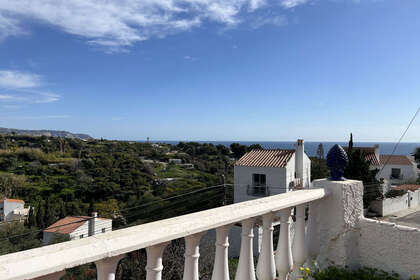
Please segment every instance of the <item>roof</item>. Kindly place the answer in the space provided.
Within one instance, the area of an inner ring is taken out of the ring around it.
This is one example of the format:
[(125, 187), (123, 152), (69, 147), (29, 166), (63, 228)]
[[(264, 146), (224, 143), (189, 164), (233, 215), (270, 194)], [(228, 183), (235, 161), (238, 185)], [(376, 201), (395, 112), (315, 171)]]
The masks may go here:
[(9, 202), (20, 203), (24, 204), (24, 201), (23, 200), (15, 199), (3, 198), (5, 199), (0, 199), (0, 203), (5, 201)]
[(238, 160), (235, 164), (235, 166), (263, 167), (278, 167), (282, 168), (285, 167), (295, 152), (295, 150), (266, 149), (256, 149), (248, 152)]
[[(366, 161), (370, 161), (370, 164), (373, 165), (379, 166), (380, 165), (380, 161), (379, 163), (378, 159), (375, 154), (375, 147), (353, 147), (353, 150), (357, 150), (361, 152), (363, 154)], [(346, 152), (348, 152), (348, 147), (343, 147)]]
[(405, 184), (394, 188), (396, 190), (400, 190), (415, 191), (419, 189), (420, 189), (420, 185), (409, 184)]
[(393, 165), (411, 165), (415, 164), (410, 160), (408, 156), (400, 155), (381, 155), (380, 157), (380, 161), (382, 165), (388, 164)]
[(75, 217), (69, 216), (66, 217), (57, 221), (44, 230), (44, 232), (54, 232), (63, 234), (67, 234), (71, 233), (81, 226), (90, 219), (93, 217), (85, 216), (77, 216)]

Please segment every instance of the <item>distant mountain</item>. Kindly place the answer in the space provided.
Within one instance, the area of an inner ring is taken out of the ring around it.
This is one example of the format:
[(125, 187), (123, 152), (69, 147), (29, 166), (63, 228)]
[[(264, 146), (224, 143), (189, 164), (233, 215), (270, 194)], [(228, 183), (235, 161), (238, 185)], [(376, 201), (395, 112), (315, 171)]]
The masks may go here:
[(62, 137), (65, 138), (76, 138), (84, 140), (94, 139), (92, 137), (86, 134), (79, 134), (71, 133), (67, 131), (47, 130), (25, 130), (21, 129), (5, 128), (1, 128), (0, 126), (0, 134), (9, 134), (13, 133), (21, 135), (42, 136)]

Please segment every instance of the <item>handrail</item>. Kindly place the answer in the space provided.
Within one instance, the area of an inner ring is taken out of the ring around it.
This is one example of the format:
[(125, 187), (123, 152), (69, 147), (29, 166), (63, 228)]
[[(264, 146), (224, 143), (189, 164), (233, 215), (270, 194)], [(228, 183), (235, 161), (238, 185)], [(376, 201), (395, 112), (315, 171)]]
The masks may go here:
[(223, 226), (236, 223), (244, 220), (299, 205), (326, 197), (328, 193), (323, 189), (311, 189), (309, 190), (300, 190), (220, 207), (181, 216), (122, 229), (78, 240), (71, 241), (0, 256), (0, 279), (7, 280), (30, 279), (56, 272), (69, 268), (111, 257), (120, 255), (187, 236)]

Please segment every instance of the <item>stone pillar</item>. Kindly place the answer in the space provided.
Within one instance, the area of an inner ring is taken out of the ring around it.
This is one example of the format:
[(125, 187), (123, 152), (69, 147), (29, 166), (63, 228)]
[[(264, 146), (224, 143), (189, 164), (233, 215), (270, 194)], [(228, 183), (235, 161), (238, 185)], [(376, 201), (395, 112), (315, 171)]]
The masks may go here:
[(240, 254), (237, 271), (235, 276), (235, 280), (256, 280), (255, 276), (253, 254), (253, 239), (254, 235), (253, 232), (253, 228), (255, 221), (254, 217), (246, 220), (242, 221), (242, 226), (241, 245)]
[(363, 216), (363, 182), (354, 180), (332, 181), (325, 179), (313, 181), (313, 188), (322, 188), (326, 189), (329, 195), (317, 204), (316, 211), (310, 215), (318, 222), (315, 227), (314, 223), (310, 223), (311, 228), (309, 233), (318, 235), (319, 241), (319, 254), (317, 258), (318, 262), (321, 267), (325, 267), (332, 264), (354, 268), (358, 266), (360, 260), (358, 243), (360, 235), (359, 221)]
[(184, 271), (183, 280), (199, 280), (199, 267), (198, 265), (200, 253), (199, 252), (199, 246), (201, 238), (205, 232), (202, 232), (185, 237), (185, 256)]
[(161, 280), (162, 276), (163, 265), (162, 264), (162, 258), (163, 252), (165, 248), (170, 242), (167, 242), (159, 244), (149, 247), (146, 248), (147, 257), (146, 274), (146, 280)]
[(295, 233), (292, 247), (292, 253), (294, 265), (294, 269), (293, 273), (294, 279), (302, 279), (303, 277), (302, 273), (301, 273), (300, 269), (306, 261), (307, 255), (306, 245), (305, 238), (305, 216), (306, 204), (296, 206), (296, 211)]
[(284, 280), (288, 279), (288, 274), (292, 271), (293, 267), (293, 261), (291, 248), (290, 227), (291, 211), (291, 207), (280, 211), (280, 223), (281, 221), (280, 229), (280, 233), (277, 246), (275, 258), (276, 265), (279, 280)]
[(120, 256), (116, 256), (100, 260), (96, 262), (95, 262), (97, 269), (97, 279), (100, 280), (114, 280), (115, 278), (116, 272), (118, 265), (119, 261), (125, 257), (125, 255), (118, 255)]
[(229, 242), (228, 236), (231, 225), (226, 225), (216, 229), (216, 247), (215, 258), (212, 276), (212, 280), (229, 280), (228, 252)]
[(257, 277), (260, 280), (274, 280), (276, 276), (276, 272), (274, 256), (273, 241), (273, 230), (274, 232), (273, 222), (275, 215), (272, 213), (268, 213), (263, 216), (263, 233), (261, 251), (260, 253), (256, 271)]
[(66, 273), (65, 270), (63, 271), (61, 271), (53, 273), (43, 276), (35, 278), (34, 280), (58, 280), (62, 278), (65, 274)]

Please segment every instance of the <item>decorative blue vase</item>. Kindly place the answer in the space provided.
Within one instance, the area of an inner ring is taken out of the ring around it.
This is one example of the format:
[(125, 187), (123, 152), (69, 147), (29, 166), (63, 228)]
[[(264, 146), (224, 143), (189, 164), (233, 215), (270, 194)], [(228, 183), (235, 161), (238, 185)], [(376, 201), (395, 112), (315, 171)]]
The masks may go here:
[(331, 176), (328, 180), (337, 181), (342, 181), (346, 179), (343, 177), (345, 168), (348, 166), (348, 162), (349, 162), (347, 154), (343, 148), (340, 145), (336, 144), (329, 151), (326, 158), (326, 162), (327, 166), (330, 170)]

